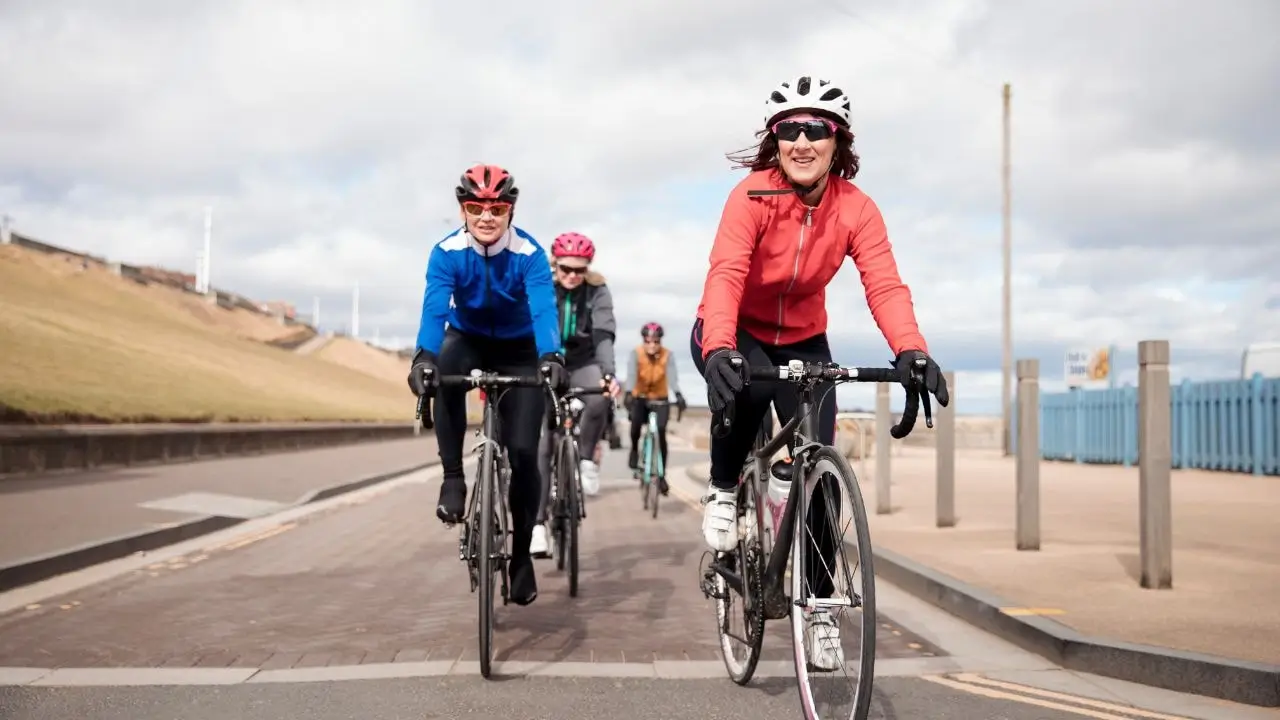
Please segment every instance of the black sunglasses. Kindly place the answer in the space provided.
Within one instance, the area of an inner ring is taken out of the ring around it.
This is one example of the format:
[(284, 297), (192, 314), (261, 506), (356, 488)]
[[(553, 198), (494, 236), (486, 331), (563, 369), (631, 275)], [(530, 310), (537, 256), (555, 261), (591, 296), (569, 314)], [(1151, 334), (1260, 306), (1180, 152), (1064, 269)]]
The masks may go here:
[(585, 274), (589, 271), (587, 267), (578, 267), (568, 266), (561, 264), (556, 265), (560, 271), (567, 274)]
[(834, 125), (829, 121), (817, 119), (802, 121), (786, 120), (776, 123), (773, 128), (774, 135), (781, 141), (794, 142), (803, 134), (809, 142), (814, 142), (832, 137), (835, 133)]

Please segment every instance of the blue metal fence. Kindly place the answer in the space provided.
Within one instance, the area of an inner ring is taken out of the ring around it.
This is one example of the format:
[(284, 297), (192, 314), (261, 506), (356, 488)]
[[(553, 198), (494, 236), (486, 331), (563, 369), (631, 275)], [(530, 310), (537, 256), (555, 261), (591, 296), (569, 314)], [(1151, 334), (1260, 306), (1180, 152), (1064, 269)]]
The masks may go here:
[[(1252, 473), (1256, 475), (1280, 475), (1280, 378), (1267, 378), (1257, 375), (1247, 380), (1183, 382), (1171, 388), (1173, 467)], [(1093, 463), (1135, 465), (1138, 459), (1138, 388), (1127, 386), (1116, 388), (1040, 395), (1040, 455), (1045, 459)], [(1016, 448), (1016, 405), (1014, 442)]]

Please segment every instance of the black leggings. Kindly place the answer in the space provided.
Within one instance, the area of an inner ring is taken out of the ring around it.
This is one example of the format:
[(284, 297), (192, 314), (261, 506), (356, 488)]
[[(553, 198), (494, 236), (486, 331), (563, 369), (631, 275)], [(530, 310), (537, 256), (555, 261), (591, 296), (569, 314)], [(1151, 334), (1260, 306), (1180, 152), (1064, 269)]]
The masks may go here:
[[(527, 550), (538, 505), (540, 482), (537, 463), (537, 450), (545, 409), (545, 392), (542, 388), (512, 387), (498, 390), (499, 443), (506, 448), (511, 468), (510, 497), (514, 551)], [(441, 375), (466, 374), (475, 369), (511, 375), (533, 376), (538, 374), (538, 354), (533, 339), (504, 340), (464, 334), (450, 327), (446, 333), (437, 357), (437, 368)], [(459, 476), (463, 475), (463, 442), (466, 431), (466, 388), (456, 387), (438, 387), (434, 407), (435, 433), (444, 476)]]
[[(633, 398), (631, 413), (631, 450), (632, 468), (637, 467), (642, 460), (638, 457), (640, 436), (643, 428), (647, 423), (648, 414), (650, 409), (649, 402), (643, 398)], [(669, 419), (670, 409), (669, 404), (657, 404), (653, 409), (657, 417), (658, 433), (658, 447), (662, 463), (663, 477), (667, 467), (667, 427)]]
[[(794, 389), (785, 383), (754, 382), (736, 398), (731, 431), (725, 438), (710, 438), (711, 482), (718, 489), (731, 490), (737, 487), (740, 473), (762, 424), (768, 416), (771, 403), (777, 414), (779, 422), (784, 425), (796, 414), (799, 398)], [(815, 596), (826, 597), (833, 591), (828, 568), (832, 568), (839, 534), (829, 525), (827, 513), (828, 495), (834, 501), (834, 517), (839, 517), (841, 490), (838, 483), (827, 477), (816, 488), (809, 506), (809, 526), (819, 551), (815, 555), (809, 547), (807, 577), (816, 582)], [(832, 357), (825, 333), (786, 345), (771, 345), (763, 343), (743, 330), (737, 330), (737, 349), (746, 359), (749, 366), (785, 365), (793, 359), (807, 362), (830, 362)], [(816, 428), (819, 442), (829, 445), (834, 443), (837, 409), (837, 401), (832, 383), (822, 383), (816, 386), (814, 397), (818, 404)], [(691, 334), (691, 352), (699, 373), (705, 374), (702, 342), (702, 319), (694, 323)]]

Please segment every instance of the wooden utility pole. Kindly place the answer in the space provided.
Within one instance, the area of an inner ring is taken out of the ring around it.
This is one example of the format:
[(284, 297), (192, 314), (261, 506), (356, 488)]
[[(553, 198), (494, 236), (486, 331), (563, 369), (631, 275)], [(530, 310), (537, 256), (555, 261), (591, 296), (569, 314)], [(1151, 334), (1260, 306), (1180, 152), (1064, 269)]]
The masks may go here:
[(1004, 456), (1012, 454), (1012, 439), (1011, 434), (1012, 422), (1011, 377), (1013, 365), (1011, 294), (1011, 264), (1012, 242), (1011, 215), (1010, 126), (1011, 87), (1007, 82), (1003, 86), (1003, 141), (1002, 166), (1003, 282), (1002, 313), (1002, 386), (1001, 396)]

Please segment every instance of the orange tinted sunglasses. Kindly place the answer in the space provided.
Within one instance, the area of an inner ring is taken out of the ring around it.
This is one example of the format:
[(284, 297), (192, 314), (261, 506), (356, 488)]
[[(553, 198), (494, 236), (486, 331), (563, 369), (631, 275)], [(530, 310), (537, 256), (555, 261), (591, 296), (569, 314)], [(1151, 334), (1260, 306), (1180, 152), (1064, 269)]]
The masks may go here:
[(466, 202), (462, 204), (465, 213), (471, 216), (480, 217), (487, 209), (493, 217), (498, 218), (506, 216), (509, 212), (512, 204), (503, 202), (488, 203), (474, 202)]

